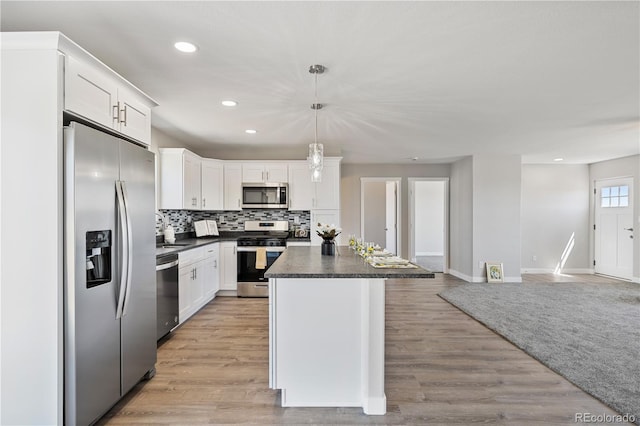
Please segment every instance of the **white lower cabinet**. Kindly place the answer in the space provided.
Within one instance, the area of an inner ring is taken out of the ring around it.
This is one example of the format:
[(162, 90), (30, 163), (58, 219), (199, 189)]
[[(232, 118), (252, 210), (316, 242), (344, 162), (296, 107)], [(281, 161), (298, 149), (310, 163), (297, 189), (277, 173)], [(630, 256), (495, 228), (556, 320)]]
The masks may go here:
[(220, 274), (219, 261), (220, 247), (218, 242), (205, 247), (205, 255), (204, 266), (205, 270), (204, 295), (204, 303), (207, 303), (214, 298), (220, 287)]
[(220, 242), (221, 277), (220, 290), (226, 290), (237, 291), (237, 243), (233, 241)]
[(179, 289), (178, 293), (179, 303), (179, 323), (181, 324), (214, 298), (219, 288), (220, 277), (219, 270), (219, 243), (214, 243), (209, 245), (188, 250), (179, 253)]

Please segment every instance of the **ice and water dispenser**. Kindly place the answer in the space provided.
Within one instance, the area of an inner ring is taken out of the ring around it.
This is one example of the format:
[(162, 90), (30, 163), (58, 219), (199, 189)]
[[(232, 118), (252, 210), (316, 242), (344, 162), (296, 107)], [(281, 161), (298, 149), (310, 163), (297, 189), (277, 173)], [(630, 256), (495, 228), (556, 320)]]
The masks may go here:
[(112, 270), (111, 266), (112, 252), (112, 245), (111, 230), (102, 230), (98, 231), (90, 231), (86, 233), (86, 282), (87, 288), (93, 287), (110, 282)]

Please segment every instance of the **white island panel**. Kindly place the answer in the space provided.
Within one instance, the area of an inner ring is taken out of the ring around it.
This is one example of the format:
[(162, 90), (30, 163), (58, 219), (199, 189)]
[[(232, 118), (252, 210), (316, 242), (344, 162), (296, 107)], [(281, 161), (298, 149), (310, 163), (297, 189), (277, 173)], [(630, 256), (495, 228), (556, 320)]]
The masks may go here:
[(271, 339), (270, 350), (271, 388), (281, 389), (282, 406), (325, 407), (363, 407), (366, 414), (386, 414), (386, 399), (384, 393), (384, 279), (314, 278), (277, 278), (270, 280), (270, 323)]

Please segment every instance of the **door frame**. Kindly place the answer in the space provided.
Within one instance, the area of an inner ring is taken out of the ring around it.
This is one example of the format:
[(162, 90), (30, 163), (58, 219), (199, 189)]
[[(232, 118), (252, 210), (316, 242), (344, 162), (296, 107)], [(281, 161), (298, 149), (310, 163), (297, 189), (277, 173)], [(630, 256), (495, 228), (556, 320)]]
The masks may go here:
[(617, 279), (634, 282), (633, 272), (634, 268), (635, 250), (635, 244), (631, 244), (631, 260), (632, 258), (631, 272), (629, 277), (622, 277), (603, 273), (597, 271), (597, 267), (596, 248), (598, 242), (596, 237), (599, 230), (597, 228), (601, 225), (598, 220), (597, 210), (599, 199), (597, 192), (598, 184), (602, 185), (604, 183), (619, 180), (627, 179), (631, 182), (629, 195), (632, 201), (632, 225), (635, 217), (634, 213), (637, 209), (636, 204), (639, 201), (634, 199), (635, 191), (635, 178), (631, 175), (627, 175), (623, 176), (609, 177), (606, 178), (596, 179), (592, 181), (593, 185), (592, 191), (593, 199), (592, 209), (593, 219), (593, 235), (592, 258), (595, 263), (592, 265), (594, 274), (609, 276)]
[(443, 252), (444, 256), (443, 263), (443, 273), (448, 273), (449, 255), (449, 177), (429, 178), (408, 178), (409, 190), (409, 224), (408, 228), (409, 240), (409, 257), (412, 262), (416, 262), (415, 249), (415, 235), (414, 231), (415, 211), (415, 182), (434, 181), (439, 181), (444, 183), (444, 221)]
[(401, 194), (402, 188), (402, 177), (360, 177), (360, 235), (363, 239), (364, 233), (365, 214), (364, 203), (364, 184), (368, 182), (387, 182), (392, 181), (396, 182), (396, 248), (399, 256), (401, 256), (402, 246), (402, 240), (401, 236), (402, 222)]

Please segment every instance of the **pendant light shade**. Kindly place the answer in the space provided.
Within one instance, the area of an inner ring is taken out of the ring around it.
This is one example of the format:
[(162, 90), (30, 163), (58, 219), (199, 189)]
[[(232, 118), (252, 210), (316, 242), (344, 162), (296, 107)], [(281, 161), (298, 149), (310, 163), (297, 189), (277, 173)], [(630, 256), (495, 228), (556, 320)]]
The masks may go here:
[(317, 75), (324, 73), (325, 67), (321, 65), (312, 65), (309, 69), (310, 73), (314, 74), (315, 78), (315, 102), (311, 106), (315, 113), (315, 123), (314, 142), (309, 145), (309, 149), (308, 160), (311, 171), (311, 178), (312, 182), (321, 182), (323, 165), (323, 144), (318, 143), (317, 130), (317, 111), (323, 107), (323, 105), (317, 102)]

